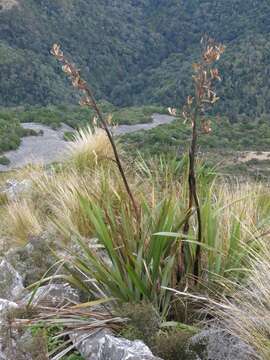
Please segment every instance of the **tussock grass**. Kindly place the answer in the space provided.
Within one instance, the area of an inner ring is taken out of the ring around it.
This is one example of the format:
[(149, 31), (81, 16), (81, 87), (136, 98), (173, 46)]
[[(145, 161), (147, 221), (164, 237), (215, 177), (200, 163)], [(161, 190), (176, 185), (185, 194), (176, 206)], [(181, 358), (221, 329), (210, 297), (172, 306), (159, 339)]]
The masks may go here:
[(205, 194), (202, 204), (203, 238), (203, 243), (209, 248), (207, 257), (204, 260), (209, 277), (216, 274), (235, 279), (242, 276), (246, 269), (247, 264), (245, 262), (248, 257), (248, 252), (253, 248), (258, 248), (258, 239), (266, 230), (270, 220), (270, 193), (268, 188), (262, 185), (254, 183), (231, 183), (222, 181), (222, 182), (213, 183)]
[(68, 146), (68, 151), (70, 159), (74, 166), (79, 170), (80, 170), (97, 165), (101, 161), (107, 160), (113, 158), (113, 153), (112, 148), (109, 142), (105, 132), (103, 129), (97, 128), (93, 129), (89, 126), (81, 129), (74, 133), (74, 141), (70, 142)]
[(250, 252), (251, 260), (249, 272), (249, 277), (246, 283), (242, 284), (235, 284), (236, 289), (231, 300), (225, 299), (216, 310), (216, 315), (220, 318), (222, 323), (228, 331), (230, 333), (238, 337), (244, 342), (248, 344), (256, 351), (258, 359), (267, 360), (270, 358), (270, 343), (269, 339), (270, 329), (270, 313), (269, 309), (270, 293), (270, 258), (269, 235), (267, 241), (261, 244), (262, 252)]
[(13, 201), (7, 205), (7, 214), (8, 216), (7, 221), (8, 227), (7, 232), (12, 238), (17, 243), (24, 244), (28, 241), (30, 236), (38, 235), (42, 232), (42, 228), (33, 204), (29, 201), (25, 200), (21, 200), (19, 201)]

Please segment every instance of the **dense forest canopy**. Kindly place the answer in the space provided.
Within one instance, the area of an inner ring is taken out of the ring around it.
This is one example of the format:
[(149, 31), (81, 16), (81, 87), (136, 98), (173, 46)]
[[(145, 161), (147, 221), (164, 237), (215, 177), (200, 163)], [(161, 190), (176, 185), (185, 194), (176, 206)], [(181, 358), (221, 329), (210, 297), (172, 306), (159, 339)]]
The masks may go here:
[(126, 106), (150, 103), (181, 106), (190, 90), (191, 63), (195, 60), (199, 52), (199, 42), (202, 35), (207, 33), (225, 44), (228, 49), (220, 64), (223, 77), (223, 82), (219, 92), (222, 98), (215, 110), (235, 120), (239, 117), (252, 119), (261, 115), (270, 113), (270, 65), (270, 2), (266, 0), (102, 0), (20, 0), (11, 7), (0, 7), (0, 105), (5, 106), (28, 104), (48, 105), (76, 101), (76, 97), (49, 51), (52, 43), (59, 42), (71, 58), (76, 62), (92, 85), (99, 98), (105, 99), (116, 105)]

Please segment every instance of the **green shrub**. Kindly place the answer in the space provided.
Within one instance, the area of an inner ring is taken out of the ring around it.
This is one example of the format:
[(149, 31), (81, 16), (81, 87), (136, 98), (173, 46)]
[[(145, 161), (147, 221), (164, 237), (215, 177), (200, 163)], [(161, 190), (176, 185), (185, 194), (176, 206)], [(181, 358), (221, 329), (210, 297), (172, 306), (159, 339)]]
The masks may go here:
[(9, 165), (10, 164), (10, 160), (5, 156), (0, 156), (0, 165)]
[(31, 129), (23, 128), (21, 135), (25, 137), (28, 136), (38, 136), (39, 134), (38, 132), (33, 129)]
[(73, 141), (74, 139), (74, 132), (68, 131), (66, 131), (63, 136), (63, 139), (66, 141)]

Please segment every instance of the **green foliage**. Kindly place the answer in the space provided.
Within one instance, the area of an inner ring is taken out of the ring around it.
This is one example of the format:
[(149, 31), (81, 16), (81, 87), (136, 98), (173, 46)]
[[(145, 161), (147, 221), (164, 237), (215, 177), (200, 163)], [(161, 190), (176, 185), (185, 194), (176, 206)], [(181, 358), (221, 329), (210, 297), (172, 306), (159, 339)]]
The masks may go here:
[[(192, 220), (189, 233), (184, 237), (181, 230), (186, 213), (187, 186), (185, 166), (176, 160), (170, 162), (162, 158), (157, 161), (140, 162), (136, 168), (136, 175), (131, 176), (141, 214), (140, 225), (136, 221), (131, 206), (115, 172), (110, 169), (102, 170), (96, 168), (95, 179), (98, 178), (98, 187), (92, 174), (83, 180), (87, 186), (78, 185), (72, 192), (72, 205), (76, 210), (75, 215), (67, 219), (60, 215), (55, 221), (61, 231), (65, 236), (73, 234), (81, 250), (67, 260), (67, 266), (72, 276), (71, 283), (89, 296), (95, 295), (98, 287), (106, 296), (115, 298), (121, 303), (151, 302), (157, 311), (166, 316), (171, 306), (171, 292), (167, 288), (172, 288), (176, 285), (175, 274), (179, 244), (185, 242), (185, 272), (183, 280), (190, 277), (193, 272), (196, 246), (196, 220)], [(253, 205), (261, 202), (261, 190), (255, 187), (244, 191), (235, 185), (215, 184), (215, 174), (205, 166), (197, 166), (198, 190), (200, 196), (203, 227), (202, 247), (202, 275), (195, 289), (205, 292), (220, 290), (217, 279), (222, 278), (241, 280), (245, 275), (245, 268), (249, 251), (257, 246), (254, 228), (260, 233), (266, 231), (265, 225), (269, 218), (267, 211), (261, 211), (262, 207)], [(88, 244), (84, 237), (99, 239), (99, 243), (97, 248)], [(269, 196), (265, 197), (265, 210), (270, 208)], [(90, 280), (86, 282), (81, 279), (81, 273)], [(95, 286), (90, 282), (94, 277), (96, 281)], [(67, 204), (59, 206), (62, 212)], [(183, 312), (194, 311), (190, 308)], [(256, 224), (250, 221), (256, 218)], [(187, 318), (178, 318), (183, 322)], [(102, 248), (101, 255), (97, 249)], [(64, 190), (61, 186), (61, 192), (60, 197)]]
[[(142, 203), (143, 213), (142, 227), (134, 226), (134, 218), (130, 216), (131, 210), (128, 204), (123, 208), (118, 205), (116, 208), (116, 203), (125, 200), (116, 194), (110, 194), (110, 198), (106, 202), (106, 206), (92, 202), (84, 197), (81, 198), (81, 205), (84, 212), (106, 252), (110, 260), (111, 266), (106, 261), (96, 257), (96, 253), (88, 249), (83, 240), (78, 239), (79, 244), (87, 257), (85, 261), (75, 255), (74, 265), (89, 277), (94, 277), (101, 288), (110, 296), (114, 297), (123, 303), (130, 302), (138, 302), (142, 300), (152, 302), (153, 306), (165, 316), (168, 312), (171, 296), (169, 291), (160, 289), (160, 285), (169, 286), (171, 282), (176, 255), (178, 240), (154, 235), (158, 231), (162, 229), (173, 230), (179, 229), (183, 219), (176, 217), (179, 212), (177, 203), (170, 198), (164, 199), (152, 209), (144, 199)], [(110, 227), (106, 226), (109, 221)], [(121, 223), (117, 220), (121, 218)]]
[[(11, 150), (15, 150), (19, 146), (21, 142), (21, 138), (24, 136), (37, 136), (38, 134), (37, 132), (31, 129), (24, 129), (20, 124), (20, 120), (15, 110), (4, 109), (0, 109), (0, 153), (5, 152)], [(4, 157), (1, 161), (6, 161)]]
[(175, 330), (171, 330), (173, 331), (165, 332), (161, 333), (156, 336), (154, 344), (152, 348), (154, 354), (165, 360), (195, 360), (199, 357), (192, 351), (188, 351), (188, 341), (193, 335), (187, 332)]
[[(65, 344), (65, 339), (57, 337), (58, 334), (64, 330), (61, 326), (47, 326), (47, 327), (41, 322), (30, 326), (31, 334), (32, 334), (34, 338), (38, 337), (42, 337), (46, 340), (47, 350), (49, 354)], [(61, 358), (63, 360), (83, 360), (83, 359), (77, 350), (72, 350), (70, 354), (66, 355)]]
[(18, 120), (10, 116), (5, 116), (4, 119), (1, 113), (0, 118), (0, 153), (2, 152), (16, 149), (20, 144), (20, 138), (23, 134), (23, 130)]
[(10, 164), (10, 160), (5, 156), (0, 156), (0, 165), (9, 165)]
[(120, 125), (121, 124), (126, 124), (130, 125), (138, 123), (144, 123), (151, 122), (153, 113), (167, 114), (167, 110), (164, 107), (160, 106), (144, 106), (140, 107), (134, 107), (124, 108), (117, 111), (113, 113), (113, 122)]
[[(206, 151), (220, 150), (218, 151), (229, 150), (242, 151), (247, 150), (251, 151), (264, 150), (269, 147), (270, 129), (268, 125), (269, 117), (263, 117), (252, 123), (248, 123), (245, 121), (240, 121), (237, 123), (230, 123), (226, 117), (219, 118), (212, 118), (212, 134), (202, 134), (199, 138), (199, 147)], [(184, 124), (184, 120), (180, 119), (170, 124), (159, 126), (146, 132), (142, 131), (125, 135), (123, 136), (122, 141), (129, 152), (135, 153), (139, 150), (144, 155), (148, 155), (161, 154), (165, 152), (174, 155), (177, 153), (181, 154), (185, 151), (187, 143), (190, 137), (191, 131), (189, 126)]]
[(182, 105), (190, 91), (191, 64), (197, 55), (199, 40), (203, 34), (209, 34), (226, 45), (227, 49), (224, 57), (221, 61), (221, 70), (224, 80), (218, 92), (222, 97), (215, 111), (227, 115), (232, 121), (243, 115), (253, 120), (263, 114), (269, 114), (269, 79), (267, 67), (270, 49), (269, 43), (269, 17), (270, 5), (267, 0), (236, 0), (219, 1), (214, 4), (206, 0), (172, 1), (155, 0), (125, 1), (117, 0), (113, 3), (103, 0), (53, 1), (32, 1), (23, 2), (9, 11), (0, 11), (0, 79), (1, 83), (0, 100), (1, 105), (47, 104), (68, 103), (77, 101), (77, 95), (67, 85), (67, 81), (50, 55), (49, 50), (53, 42), (61, 42), (65, 51), (83, 71), (83, 75), (92, 85), (99, 98), (107, 99), (117, 105), (125, 106), (155, 103), (170, 105)]
[[(241, 162), (241, 151), (255, 151), (259, 150), (264, 151), (269, 148), (270, 129), (268, 125), (269, 121), (269, 116), (263, 116), (257, 120), (250, 123), (245, 119), (232, 124), (226, 117), (212, 117), (212, 132), (209, 134), (201, 134), (198, 139), (199, 147), (199, 156), (203, 157), (210, 167), (218, 166), (220, 172), (232, 174), (235, 176), (240, 175), (249, 176), (255, 178), (261, 177), (267, 179), (269, 167), (267, 165), (268, 160), (260, 160), (255, 164), (256, 160), (248, 162)], [(170, 124), (162, 125), (147, 131), (139, 131), (134, 133), (126, 134), (121, 137), (121, 142), (125, 150), (130, 154), (136, 157), (139, 151), (144, 158), (146, 158), (165, 153), (172, 157), (180, 156), (187, 151), (187, 144), (191, 135), (191, 131), (189, 126), (184, 124), (183, 120), (179, 119)]]
[(199, 330), (186, 325), (175, 323), (174, 322), (170, 328), (170, 323), (166, 323), (162, 324), (161, 320), (151, 304), (143, 303), (134, 304), (130, 303), (123, 306), (120, 311), (121, 316), (129, 319), (128, 324), (121, 330), (121, 335), (130, 340), (141, 340), (149, 346), (155, 355), (160, 357), (165, 360), (195, 360), (196, 358), (195, 354), (187, 351), (188, 340)]
[(64, 140), (67, 141), (73, 141), (74, 139), (74, 133), (70, 131), (66, 131), (63, 136)]

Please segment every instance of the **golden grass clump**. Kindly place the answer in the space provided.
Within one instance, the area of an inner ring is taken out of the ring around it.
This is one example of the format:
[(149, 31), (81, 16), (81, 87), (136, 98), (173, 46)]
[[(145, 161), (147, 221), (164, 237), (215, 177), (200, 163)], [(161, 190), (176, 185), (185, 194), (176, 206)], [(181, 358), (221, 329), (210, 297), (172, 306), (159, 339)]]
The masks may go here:
[(100, 128), (96, 128), (92, 130), (90, 126), (79, 129), (74, 135), (74, 141), (68, 145), (68, 153), (71, 161), (77, 169), (82, 170), (86, 168), (92, 167), (96, 165), (101, 161), (111, 159), (113, 158), (113, 151), (110, 143), (106, 134), (104, 130)]
[(244, 342), (251, 346), (255, 350), (258, 355), (257, 359), (264, 360), (269, 360), (270, 356), (270, 341), (269, 339), (270, 329), (270, 255), (269, 238), (262, 243), (260, 252), (255, 251), (250, 254), (251, 258), (250, 275), (247, 282), (241, 285), (235, 284), (236, 290), (231, 300), (224, 300), (216, 310), (217, 315), (226, 329), (233, 335), (239, 338)]
[(266, 183), (265, 185), (250, 182), (244, 183), (227, 183), (223, 180), (210, 187), (202, 202), (201, 207), (203, 227), (203, 244), (208, 245), (207, 257), (204, 256), (203, 265), (209, 273), (208, 275), (217, 274), (227, 277), (234, 278), (242, 278), (245, 272), (245, 268), (249, 262), (248, 255), (249, 249), (258, 248), (258, 239), (266, 233), (270, 218), (270, 193)]
[[(106, 207), (106, 202), (114, 201), (115, 207), (121, 207), (123, 203), (128, 201), (121, 180), (116, 174), (117, 170), (112, 162), (112, 166), (98, 166), (82, 173), (76, 166), (66, 167), (59, 169), (52, 170), (49, 175), (45, 171), (43, 175), (33, 180), (34, 187), (32, 196), (35, 202), (39, 204), (39, 212), (43, 214), (43, 218), (51, 225), (58, 230), (59, 236), (63, 240), (68, 240), (73, 235), (79, 235), (85, 237), (90, 237), (94, 235), (94, 231), (87, 216), (81, 206), (81, 198), (84, 197), (93, 203), (102, 204)], [(118, 198), (118, 204), (115, 203)]]
[(38, 218), (37, 213), (32, 202), (25, 200), (13, 201), (7, 205), (7, 217), (6, 219), (8, 227), (7, 232), (16, 243), (23, 244), (29, 241), (29, 237), (39, 235), (42, 231), (42, 227)]

